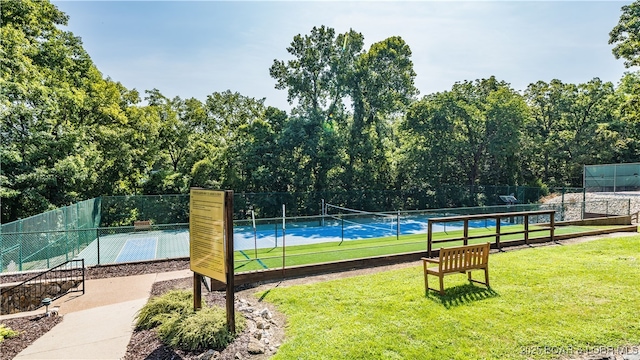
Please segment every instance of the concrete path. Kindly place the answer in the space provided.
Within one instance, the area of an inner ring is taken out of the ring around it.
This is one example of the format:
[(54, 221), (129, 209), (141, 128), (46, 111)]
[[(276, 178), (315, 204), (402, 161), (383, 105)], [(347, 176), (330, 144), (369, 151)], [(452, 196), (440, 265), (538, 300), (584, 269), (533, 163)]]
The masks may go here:
[[(133, 322), (136, 314), (147, 301), (154, 282), (194, 276), (190, 269), (172, 272), (103, 279), (89, 280), (85, 282), (85, 294), (70, 294), (55, 301), (52, 306), (59, 306), (59, 313), (65, 319), (16, 356), (15, 360), (32, 359), (121, 359), (125, 354), (133, 329)], [(42, 308), (38, 313), (43, 313)]]

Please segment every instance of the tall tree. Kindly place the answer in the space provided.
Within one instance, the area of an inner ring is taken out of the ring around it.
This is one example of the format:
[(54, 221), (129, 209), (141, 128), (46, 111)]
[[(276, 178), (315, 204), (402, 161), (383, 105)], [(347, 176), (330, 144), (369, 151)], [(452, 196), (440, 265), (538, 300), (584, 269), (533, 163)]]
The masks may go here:
[(292, 113), (294, 117), (285, 132), (294, 136), (283, 141), (298, 150), (292, 152), (293, 159), (301, 166), (298, 172), (309, 178), (295, 181), (295, 190), (302, 191), (312, 190), (321, 191), (329, 187), (328, 174), (339, 162), (338, 140), (336, 128), (345, 121), (344, 106), (344, 98), (347, 93), (347, 81), (357, 55), (361, 52), (363, 44), (363, 36), (354, 31), (336, 36), (334, 29), (322, 26), (313, 28), (308, 36), (296, 35), (287, 50), (295, 59), (287, 61), (275, 60), (270, 70), (271, 75), (277, 82), (276, 89), (287, 89), (289, 102), (296, 105)]
[(633, 3), (622, 7), (622, 14), (617, 25), (613, 28), (609, 34), (609, 44), (615, 44), (612, 51), (617, 60), (621, 58), (626, 59), (625, 64), (627, 68), (640, 65), (640, 1), (634, 1)]
[(102, 80), (78, 38), (57, 28), (67, 23), (68, 17), (49, 2), (24, 0), (26, 1), (5, 1), (0, 8), (1, 19), (0, 34), (2, 45), (0, 60), (0, 134), (3, 143), (0, 148), (2, 201), (2, 220), (7, 221), (26, 216), (82, 199), (85, 187), (92, 182), (91, 168), (97, 157), (94, 150), (86, 147), (82, 115), (76, 109), (83, 108), (90, 85)]
[(390, 37), (378, 43), (374, 43), (368, 51), (358, 56), (348, 86), (353, 106), (353, 116), (349, 126), (349, 133), (346, 137), (348, 161), (345, 171), (344, 187), (350, 188), (369, 189), (392, 186), (392, 174), (389, 151), (396, 147), (392, 140), (392, 123), (397, 115), (403, 112), (418, 92), (414, 85), (415, 74), (409, 46), (399, 37)]
[(451, 91), (429, 95), (411, 106), (401, 126), (402, 134), (402, 154), (400, 162), (400, 173), (406, 172), (411, 175), (403, 179), (409, 186), (469, 185), (473, 186), (485, 181), (495, 184), (513, 184), (520, 181), (520, 151), (523, 125), (528, 121), (528, 110), (521, 96), (511, 89), (508, 84), (493, 77), (472, 82), (455, 83)]
[(542, 171), (531, 175), (552, 186), (580, 186), (583, 165), (610, 162), (611, 158), (606, 146), (602, 148), (603, 144), (598, 134), (613, 120), (614, 110), (617, 106), (615, 102), (613, 85), (595, 78), (585, 84), (565, 84), (555, 79), (548, 84), (541, 81), (535, 84), (531, 84), (525, 93), (532, 111), (533, 119), (528, 129), (528, 133), (533, 139), (529, 161), (534, 169), (538, 168)]

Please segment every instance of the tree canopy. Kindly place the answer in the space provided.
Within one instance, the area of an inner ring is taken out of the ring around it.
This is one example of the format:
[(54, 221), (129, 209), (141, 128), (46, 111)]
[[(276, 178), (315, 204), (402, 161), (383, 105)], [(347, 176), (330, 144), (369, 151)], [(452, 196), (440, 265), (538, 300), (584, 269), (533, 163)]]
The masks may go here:
[(615, 44), (612, 51), (617, 60), (621, 58), (626, 59), (625, 64), (627, 68), (640, 65), (640, 1), (634, 1), (632, 4), (623, 6), (621, 16), (618, 24), (610, 32), (609, 44)]
[[(165, 97), (159, 89), (147, 89), (140, 93), (102, 75), (84, 49), (80, 38), (63, 29), (69, 18), (48, 1), (3, 1), (1, 11), (0, 88), (0, 183), (2, 223), (89, 198), (106, 195), (187, 193), (191, 186), (230, 188), (238, 192), (310, 192), (379, 190), (434, 191), (444, 186), (525, 185), (557, 187), (580, 186), (583, 164), (640, 161), (640, 72), (627, 72), (617, 85), (596, 78), (581, 84), (566, 83), (559, 79), (533, 80), (526, 89), (513, 89), (508, 82), (490, 75), (480, 79), (460, 79), (450, 90), (418, 97), (410, 45), (397, 35), (365, 44), (365, 36), (353, 29), (340, 34), (328, 26), (313, 27), (308, 34), (295, 35), (286, 50), (290, 60), (275, 60), (268, 70), (277, 88), (287, 92), (291, 113), (266, 105), (265, 99), (251, 98), (230, 90), (214, 91), (203, 100)], [(639, 2), (623, 7), (620, 22), (609, 34), (615, 56), (626, 60), (627, 67), (639, 65), (638, 22)]]

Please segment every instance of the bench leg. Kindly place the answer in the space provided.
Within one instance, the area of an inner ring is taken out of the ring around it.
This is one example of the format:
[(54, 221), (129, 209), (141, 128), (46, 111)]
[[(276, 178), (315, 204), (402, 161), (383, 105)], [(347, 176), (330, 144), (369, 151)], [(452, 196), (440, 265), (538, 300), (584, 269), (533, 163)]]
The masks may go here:
[(443, 274), (440, 274), (439, 278), (440, 288), (440, 295), (445, 295), (444, 289), (443, 278), (444, 278)]
[(473, 282), (485, 285), (488, 288), (490, 288), (489, 282), (488, 267), (483, 269), (485, 274), (485, 281), (484, 283), (480, 281), (472, 279), (472, 271), (468, 271), (468, 278), (469, 282)]
[(488, 267), (487, 267), (484, 269), (485, 273), (485, 281), (487, 288), (490, 288), (489, 281)]

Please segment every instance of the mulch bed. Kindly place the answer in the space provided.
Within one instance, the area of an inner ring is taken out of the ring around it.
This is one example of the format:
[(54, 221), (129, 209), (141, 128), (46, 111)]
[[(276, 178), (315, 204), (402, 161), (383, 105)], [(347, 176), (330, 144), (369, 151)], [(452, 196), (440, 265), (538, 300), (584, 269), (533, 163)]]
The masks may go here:
[(63, 320), (63, 317), (55, 316), (47, 317), (46, 314), (26, 317), (3, 320), (2, 323), (11, 329), (20, 332), (18, 336), (12, 338), (6, 339), (0, 343), (0, 359), (11, 359), (52, 328), (57, 324)]
[[(188, 352), (170, 348), (162, 343), (156, 334), (154, 330), (144, 330), (140, 331), (134, 331), (128, 346), (126, 355), (122, 360), (148, 360), (179, 359), (192, 360), (199, 359), (207, 351), (195, 352)], [(214, 358), (223, 360), (230, 359), (255, 359), (264, 358), (264, 355), (253, 355), (248, 353), (249, 333), (248, 328), (245, 331), (237, 336), (235, 340), (224, 349), (220, 349)], [(161, 295), (173, 289), (191, 289), (193, 285), (192, 278), (178, 279), (155, 283), (151, 292), (151, 297)], [(213, 292), (209, 293), (203, 289), (202, 295), (202, 299), (207, 305), (225, 307), (225, 297), (223, 292)]]

